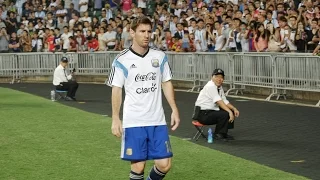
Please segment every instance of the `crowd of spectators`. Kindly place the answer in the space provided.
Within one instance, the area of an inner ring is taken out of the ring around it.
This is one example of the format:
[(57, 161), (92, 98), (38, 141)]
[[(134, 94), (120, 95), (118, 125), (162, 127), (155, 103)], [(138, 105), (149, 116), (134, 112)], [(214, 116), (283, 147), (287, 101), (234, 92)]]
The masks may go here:
[(151, 18), (153, 23), (150, 47), (157, 48), (165, 51), (186, 52), (220, 52), (224, 51), (231, 52), (248, 52), (253, 51), (262, 52), (266, 51), (273, 52), (309, 52), (314, 50), (320, 40), (319, 26), (320, 22), (320, 0), (225, 0), (221, 1), (207, 0), (170, 0), (166, 1), (158, 0), (15, 0), (0, 0), (0, 52), (68, 52), (99, 51), (118, 51), (130, 47), (131, 43), (130, 28), (130, 22), (136, 17), (145, 15)]

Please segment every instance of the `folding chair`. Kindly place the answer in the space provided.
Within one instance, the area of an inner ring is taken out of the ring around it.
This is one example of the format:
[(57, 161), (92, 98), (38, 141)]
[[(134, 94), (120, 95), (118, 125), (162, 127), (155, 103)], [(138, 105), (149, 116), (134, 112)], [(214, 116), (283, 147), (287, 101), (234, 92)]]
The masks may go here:
[(196, 134), (194, 135), (193, 139), (197, 141), (200, 137), (201, 136), (207, 140), (207, 137), (204, 133), (204, 127), (206, 126), (200, 123), (196, 120), (193, 120), (192, 123), (197, 130)]
[(62, 90), (55, 90), (56, 94), (56, 100), (65, 99), (67, 96), (68, 91)]
[(201, 109), (199, 106), (195, 106), (192, 118), (192, 123), (197, 130), (196, 134), (194, 135), (193, 139), (197, 141), (200, 137), (201, 136), (205, 138), (206, 140), (207, 138), (207, 137), (204, 133), (204, 129), (205, 125), (201, 124), (197, 119), (199, 118), (199, 114)]

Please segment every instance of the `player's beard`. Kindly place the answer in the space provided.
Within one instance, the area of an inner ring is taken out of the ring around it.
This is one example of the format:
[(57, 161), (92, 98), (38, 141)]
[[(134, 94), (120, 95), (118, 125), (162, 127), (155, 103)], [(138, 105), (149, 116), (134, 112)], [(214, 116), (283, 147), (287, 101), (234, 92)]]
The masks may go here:
[(140, 46), (144, 48), (148, 48), (149, 44), (149, 41), (142, 41), (141, 45)]

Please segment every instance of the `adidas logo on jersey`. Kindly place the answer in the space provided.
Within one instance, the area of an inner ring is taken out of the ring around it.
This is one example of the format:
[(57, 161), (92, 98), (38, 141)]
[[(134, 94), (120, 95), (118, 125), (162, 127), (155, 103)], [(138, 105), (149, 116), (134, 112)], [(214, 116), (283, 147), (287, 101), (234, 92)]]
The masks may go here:
[(130, 68), (137, 68), (133, 63)]

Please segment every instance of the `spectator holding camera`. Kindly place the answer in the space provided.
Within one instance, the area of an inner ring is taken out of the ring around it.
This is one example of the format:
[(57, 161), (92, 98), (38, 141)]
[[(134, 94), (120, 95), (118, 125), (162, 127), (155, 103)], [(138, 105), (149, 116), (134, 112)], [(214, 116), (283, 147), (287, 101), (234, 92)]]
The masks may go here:
[(16, 33), (17, 24), (17, 20), (14, 13), (12, 12), (10, 12), (9, 15), (10, 16), (6, 18), (5, 23), (6, 21), (7, 33), (9, 34)]
[(19, 43), (21, 44), (22, 50), (24, 52), (31, 52), (32, 50), (32, 43), (30, 35), (29, 35), (27, 30), (23, 30), (22, 35), (21, 35)]
[(0, 53), (7, 53), (9, 49), (9, 42), (10, 38), (6, 31), (5, 27), (3, 27), (1, 28), (0, 37)]
[(6, 25), (0, 17), (0, 29), (5, 28), (6, 28)]
[(303, 27), (305, 27), (302, 21), (301, 21), (297, 23), (297, 31), (295, 37), (295, 43), (297, 47), (297, 51), (300, 52), (306, 52), (306, 48), (307, 42), (306, 43), (307, 37), (307, 33), (305, 32), (305, 28)]
[(248, 38), (249, 30), (247, 28), (247, 24), (245, 23), (241, 23), (240, 27), (240, 31), (237, 35), (237, 42), (241, 44), (241, 48), (242, 52), (249, 52), (249, 42)]
[(212, 33), (214, 34), (213, 38), (213, 42), (215, 45), (215, 51), (220, 52), (225, 50), (225, 46), (227, 41), (226, 42), (226, 37), (224, 33), (223, 32), (222, 26), (217, 20), (215, 23), (214, 21), (214, 25), (215, 31)]
[(21, 48), (20, 45), (19, 40), (15, 32), (14, 31), (11, 35), (11, 37), (9, 41), (9, 45), (8, 48), (9, 46), (9, 51), (12, 52), (21, 52)]
[(207, 51), (207, 43), (205, 38), (206, 30), (204, 26), (204, 21), (203, 19), (199, 19), (197, 23), (198, 24), (198, 28), (195, 32), (195, 44), (196, 46), (197, 52), (206, 51)]
[(206, 37), (205, 37), (207, 44), (207, 48), (209, 52), (213, 52), (215, 47), (214, 40), (213, 40), (215, 37), (215, 35), (213, 35), (213, 30), (211, 25), (209, 24), (207, 24), (206, 27), (206, 34), (205, 32)]

